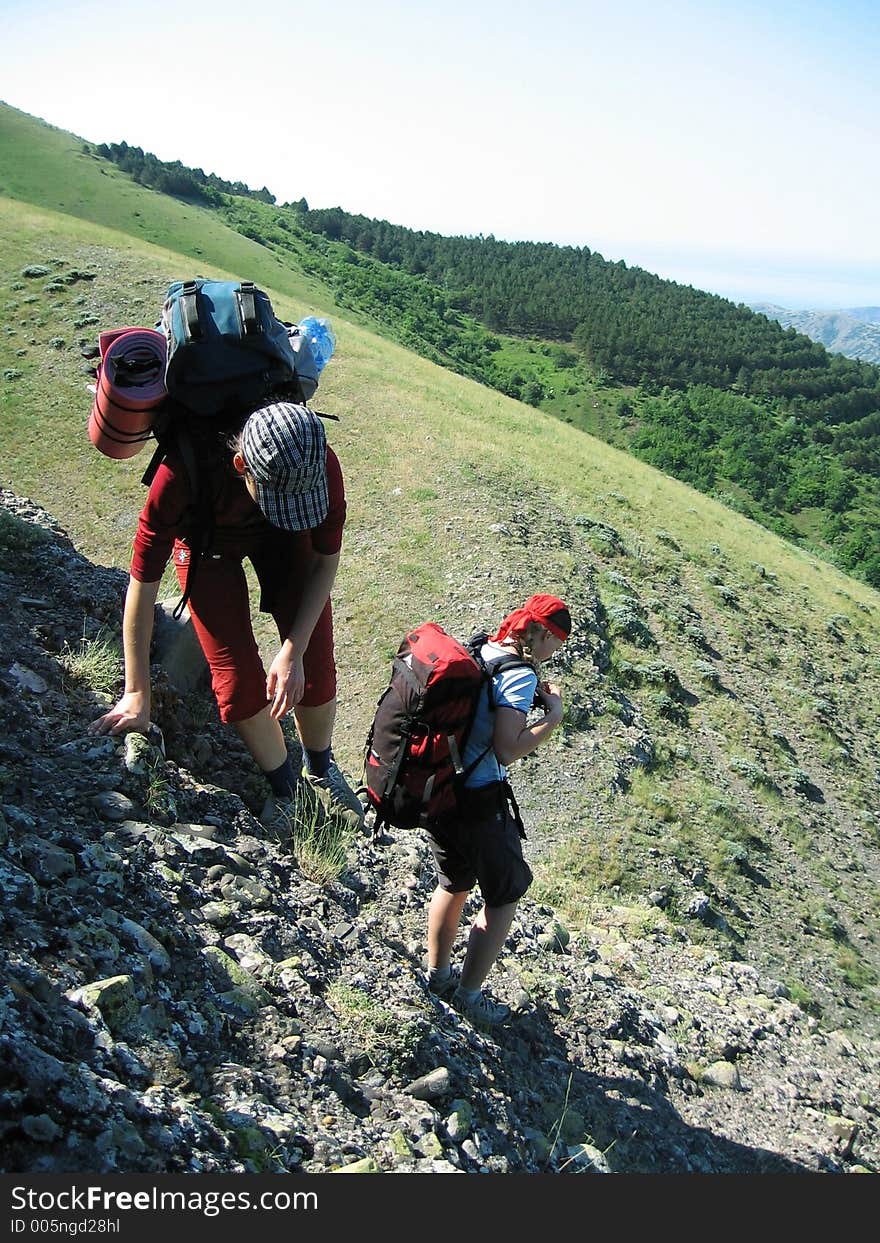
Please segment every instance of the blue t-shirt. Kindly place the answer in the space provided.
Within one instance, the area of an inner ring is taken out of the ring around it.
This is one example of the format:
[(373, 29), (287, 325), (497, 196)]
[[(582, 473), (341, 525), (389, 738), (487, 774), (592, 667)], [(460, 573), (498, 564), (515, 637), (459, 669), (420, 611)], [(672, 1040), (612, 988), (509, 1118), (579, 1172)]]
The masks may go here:
[[(462, 761), (466, 770), (488, 748), (487, 753), (464, 783), (468, 788), (484, 786), (506, 778), (506, 771), (491, 748), (496, 714), (489, 708), (488, 685), (481, 692), (474, 721)], [(538, 681), (537, 673), (530, 665), (503, 670), (493, 678), (495, 707), (504, 706), (526, 713), (531, 709)], [(510, 650), (491, 641), (482, 647), (482, 656), (491, 669), (493, 661), (512, 654)]]

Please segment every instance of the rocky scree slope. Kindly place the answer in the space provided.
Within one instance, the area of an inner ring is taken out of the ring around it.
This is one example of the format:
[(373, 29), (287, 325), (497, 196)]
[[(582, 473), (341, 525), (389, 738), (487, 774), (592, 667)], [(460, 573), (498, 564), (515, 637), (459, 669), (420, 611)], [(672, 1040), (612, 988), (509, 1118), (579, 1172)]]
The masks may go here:
[(118, 623), (125, 575), (89, 564), (45, 510), (3, 491), (0, 520), (0, 1168), (8, 1172), (327, 1172), (336, 1170), (454, 1172), (847, 1172), (880, 1169), (880, 1058), (876, 1041), (855, 1033), (829, 1030), (787, 998), (785, 988), (760, 968), (693, 941), (655, 908), (606, 907), (575, 936), (548, 906), (524, 899), (492, 984), (517, 1012), (505, 1029), (482, 1034), (426, 992), (421, 969), (425, 904), (433, 887), (429, 853), (417, 834), (374, 845), (366, 834), (351, 843), (348, 869), (324, 887), (305, 879), (288, 844), (267, 831), (255, 816), (265, 792), (242, 751), (194, 692), (183, 697), (157, 667), (155, 715), (164, 732), (166, 757), (148, 738), (98, 739), (86, 733), (99, 705), (93, 691), (71, 679), (64, 653)]

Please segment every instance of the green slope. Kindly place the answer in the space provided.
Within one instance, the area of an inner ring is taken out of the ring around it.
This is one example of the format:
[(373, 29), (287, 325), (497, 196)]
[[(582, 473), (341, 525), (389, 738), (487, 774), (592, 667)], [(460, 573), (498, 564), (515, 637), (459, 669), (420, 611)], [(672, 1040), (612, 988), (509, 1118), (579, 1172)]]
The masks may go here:
[(305, 202), (278, 207), (267, 190), (254, 193), (157, 158), (123, 142), (99, 147), (95, 151), (141, 183), (209, 205), (234, 228), (327, 283), (347, 311), (371, 318), (378, 331), (434, 361), (544, 410), (632, 453), (880, 587), (878, 471), (880, 467), (880, 371), (829, 354), (817, 344), (729, 301), (605, 259), (587, 249), (428, 234), (332, 209), (311, 212)]
[[(283, 313), (296, 318), (307, 306), (334, 313), (338, 352), (321, 383), (320, 406), (341, 416), (329, 431), (346, 473), (350, 515), (336, 600), (340, 701), (338, 754), (357, 773), (365, 732), (398, 638), (413, 623), (433, 616), (460, 634), (488, 624), (532, 590), (554, 590), (570, 601), (578, 627), (558, 667), (568, 708), (565, 730), (546, 753), (519, 766), (515, 780), (528, 818), (538, 893), (583, 925), (598, 906), (617, 904), (643, 925), (673, 920), (714, 948), (760, 961), (832, 1022), (875, 1023), (879, 962), (877, 745), (880, 740), (880, 596), (692, 489), (552, 418), (432, 364), (358, 326), (324, 301), (303, 274), (264, 255), (276, 268), (264, 279)], [(134, 521), (143, 498), (142, 459), (112, 464), (90, 447), (84, 431), (90, 402), (80, 349), (104, 327), (153, 321), (167, 281), (188, 271), (193, 258), (101, 224), (11, 199), (0, 198), (0, 287), (6, 322), (0, 341), (0, 412), (4, 449), (0, 484), (44, 504), (94, 559), (125, 568)], [(167, 211), (185, 243), (193, 209), (128, 184), (121, 199), (156, 237)], [(209, 273), (258, 276), (234, 234), (224, 259), (219, 229)], [(714, 922), (687, 921), (695, 885), (709, 896)], [(103, 178), (74, 146), (62, 159), (76, 164), (68, 180)], [(666, 915), (649, 905), (649, 894), (666, 893)]]
[(306, 303), (317, 298), (323, 307), (333, 309), (333, 299), (324, 286), (281, 262), (262, 246), (230, 228), (211, 211), (158, 194), (136, 184), (118, 169), (93, 155), (83, 141), (5, 105), (0, 107), (0, 193), (8, 199), (37, 206), (130, 235), (133, 241), (152, 243), (189, 260), (186, 271), (201, 271), (212, 264), (233, 272), (248, 272), (253, 281)]

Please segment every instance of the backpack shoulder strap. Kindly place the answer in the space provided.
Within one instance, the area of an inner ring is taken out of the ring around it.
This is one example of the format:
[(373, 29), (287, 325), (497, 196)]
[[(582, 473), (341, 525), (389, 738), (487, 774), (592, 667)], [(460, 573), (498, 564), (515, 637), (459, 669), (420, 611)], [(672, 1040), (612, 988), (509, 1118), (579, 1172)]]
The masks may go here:
[(240, 283), (239, 301), (244, 335), (261, 331), (256, 307), (256, 287), (253, 282), (245, 281)]
[(199, 340), (204, 334), (199, 319), (198, 296), (198, 286), (195, 280), (185, 281), (181, 293), (180, 306), (186, 340)]
[(487, 671), (493, 679), (499, 673), (509, 669), (518, 667), (527, 668), (535, 672), (534, 665), (529, 661), (524, 658), (512, 653), (511, 654), (496, 658), (486, 664)]
[(160, 466), (173, 448), (179, 456), (185, 472), (190, 496), (190, 500), (187, 512), (191, 515), (191, 532), (187, 541), (190, 546), (190, 559), (187, 569), (184, 591), (172, 614), (175, 621), (180, 618), (187, 604), (195, 583), (198, 565), (202, 555), (212, 541), (214, 533), (214, 513), (211, 489), (207, 484), (193, 439), (184, 423), (168, 424), (157, 436), (157, 446), (142, 477), (142, 483), (150, 487)]
[(157, 409), (151, 433), (156, 441), (156, 447), (144, 472), (141, 482), (148, 487), (152, 484), (159, 467), (176, 441), (176, 429), (179, 416), (179, 411), (173, 399), (166, 397)]
[(167, 445), (159, 442), (154, 452), (142, 477), (142, 482), (145, 486), (149, 487), (152, 483), (159, 468), (167, 452)]
[(524, 658), (514, 653), (508, 653), (494, 657), (487, 661), (482, 654), (482, 648), (491, 639), (486, 631), (480, 631), (472, 635), (467, 641), (465, 645), (469, 653), (476, 662), (488, 684), (489, 706), (491, 711), (495, 709), (494, 682), (496, 675), (506, 670), (520, 667), (534, 670), (534, 666)]
[(190, 488), (192, 524), (187, 541), (190, 547), (190, 556), (183, 593), (171, 616), (176, 620), (182, 615), (194, 587), (199, 564), (202, 557), (212, 544), (215, 530), (214, 495), (207, 476), (208, 472), (202, 467), (193, 438), (185, 427), (180, 427), (176, 437), (176, 447), (180, 455)]
[[(488, 662), (483, 659), (480, 650), (484, 636), (477, 635), (469, 642), (468, 647), (480, 666), (483, 673), (487, 690), (487, 700), (490, 713), (494, 712), (497, 707), (495, 692), (495, 678), (500, 673), (513, 668), (527, 668), (534, 671), (534, 666), (523, 658), (513, 653), (495, 658)], [(459, 775), (463, 784), (469, 778), (492, 749), (491, 743)]]
[(495, 658), (488, 662), (483, 661), (482, 657), (478, 657), (488, 680), (488, 694), (490, 711), (494, 711), (497, 706), (495, 695), (495, 679), (500, 673), (517, 668), (526, 668), (536, 673), (534, 666), (524, 658), (512, 653), (510, 654)]

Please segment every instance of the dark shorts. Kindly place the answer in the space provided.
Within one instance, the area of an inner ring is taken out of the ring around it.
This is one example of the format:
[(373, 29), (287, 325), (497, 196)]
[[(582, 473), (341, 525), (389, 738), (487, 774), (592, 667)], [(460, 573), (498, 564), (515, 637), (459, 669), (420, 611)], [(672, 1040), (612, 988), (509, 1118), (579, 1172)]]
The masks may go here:
[(495, 783), (474, 790), (465, 790), (460, 815), (436, 822), (428, 830), (429, 842), (434, 856), (440, 888), (451, 893), (468, 892), (478, 883), (486, 907), (500, 907), (519, 900), (534, 879), (522, 853), (521, 825), (510, 809), (503, 784)]

